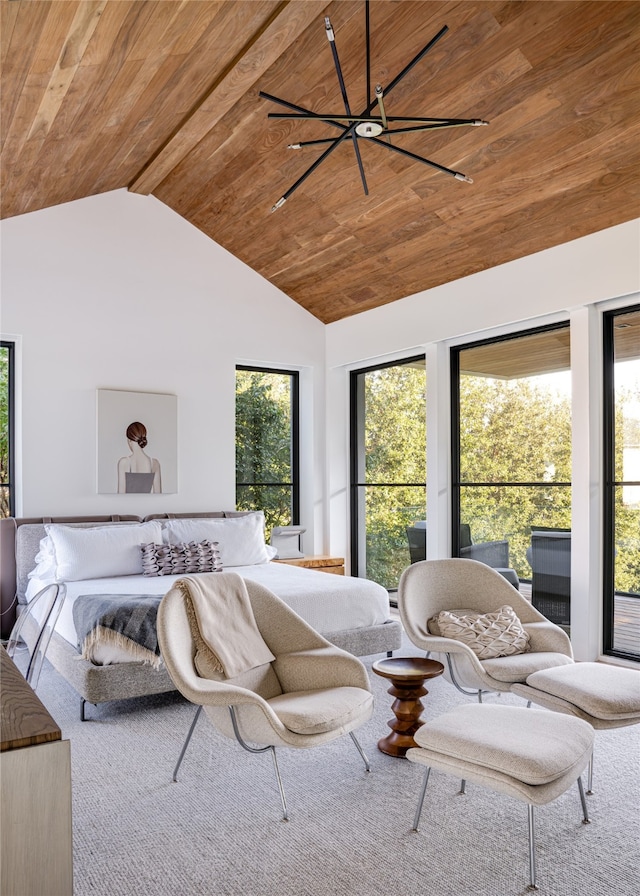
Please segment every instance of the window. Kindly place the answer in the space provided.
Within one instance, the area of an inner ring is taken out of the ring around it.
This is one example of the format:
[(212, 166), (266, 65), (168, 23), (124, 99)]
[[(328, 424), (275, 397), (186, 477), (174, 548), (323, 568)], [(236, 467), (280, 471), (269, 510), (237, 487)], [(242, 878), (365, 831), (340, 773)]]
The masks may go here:
[(13, 516), (15, 512), (14, 451), (14, 403), (15, 389), (14, 380), (14, 356), (15, 348), (13, 342), (1, 341), (0, 348), (0, 516), (5, 517)]
[(356, 371), (351, 374), (351, 541), (352, 568), (356, 574), (376, 581), (391, 591), (396, 591), (400, 574), (410, 563), (408, 531), (416, 522), (424, 524), (426, 516), (426, 372), (424, 355), (403, 361)]
[(267, 539), (273, 526), (299, 524), (299, 429), (298, 425), (299, 377), (297, 372), (239, 366), (236, 370), (236, 507), (240, 510), (262, 510), (265, 515)]
[(532, 330), (513, 336), (466, 345), (452, 351), (453, 534), (452, 555), (476, 558), (496, 568), (510, 568), (515, 570), (525, 592), (530, 582), (532, 603), (558, 624), (569, 624), (570, 594), (571, 494), (571, 385), (569, 327), (565, 324), (548, 328)]
[(635, 659), (640, 657), (640, 511), (640, 305), (622, 310), (605, 313), (603, 320), (604, 352), (604, 457), (605, 461), (604, 530), (604, 653)]

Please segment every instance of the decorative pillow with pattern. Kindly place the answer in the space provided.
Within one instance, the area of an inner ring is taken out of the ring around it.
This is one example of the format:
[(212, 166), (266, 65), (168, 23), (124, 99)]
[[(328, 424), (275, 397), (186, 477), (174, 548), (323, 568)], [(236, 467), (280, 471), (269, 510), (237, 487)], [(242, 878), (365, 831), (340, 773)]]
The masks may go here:
[(463, 642), (477, 655), (480, 660), (523, 653), (529, 648), (529, 637), (512, 607), (505, 605), (498, 610), (487, 614), (470, 613), (460, 615), (454, 611), (441, 611), (438, 615), (438, 625), (441, 636)]
[(203, 541), (178, 544), (165, 544), (153, 543), (141, 544), (143, 575), (150, 576), (175, 575), (179, 574), (221, 571), (223, 567), (217, 542)]

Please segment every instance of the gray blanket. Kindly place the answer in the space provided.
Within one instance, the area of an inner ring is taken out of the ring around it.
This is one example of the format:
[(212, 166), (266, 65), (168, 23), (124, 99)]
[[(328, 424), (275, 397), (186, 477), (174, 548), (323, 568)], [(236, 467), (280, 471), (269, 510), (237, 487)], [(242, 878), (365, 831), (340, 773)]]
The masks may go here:
[(80, 595), (73, 604), (73, 618), (83, 659), (93, 660), (96, 649), (102, 646), (113, 646), (126, 650), (132, 660), (149, 663), (157, 668), (161, 662), (156, 630), (157, 610), (163, 595), (110, 594)]

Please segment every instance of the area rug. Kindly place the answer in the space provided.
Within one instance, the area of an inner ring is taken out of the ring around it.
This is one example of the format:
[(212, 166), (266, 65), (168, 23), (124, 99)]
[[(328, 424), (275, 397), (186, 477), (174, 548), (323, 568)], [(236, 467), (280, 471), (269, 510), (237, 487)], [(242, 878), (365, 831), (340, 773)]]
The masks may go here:
[[(469, 784), (466, 795), (458, 795), (459, 781), (433, 771), (418, 833), (411, 830), (423, 769), (406, 760), (386, 756), (377, 749), (377, 740), (388, 733), (387, 721), (392, 717), (388, 682), (371, 672), (372, 657), (366, 658), (376, 702), (375, 716), (357, 734), (373, 766), (369, 775), (349, 737), (310, 751), (280, 751), (279, 760), (291, 817), (284, 823), (270, 756), (252, 756), (216, 732), (202, 715), (175, 784), (171, 774), (195, 710), (176, 694), (88, 707), (86, 723), (79, 720), (79, 697), (49, 665), (44, 669), (37, 692), (71, 743), (74, 841), (74, 896), (330, 896), (399, 896), (404, 893), (435, 896), (523, 896), (528, 892), (527, 810), (524, 804)], [(596, 734), (594, 795), (587, 798), (592, 824), (583, 826), (577, 786), (536, 813), (539, 896), (638, 896), (640, 855), (639, 785), (640, 725)], [(432, 718), (467, 700), (442, 678), (427, 682), (424, 719)], [(502, 695), (487, 699), (522, 706), (518, 698)], [(406, 644), (403, 654), (418, 653)]]

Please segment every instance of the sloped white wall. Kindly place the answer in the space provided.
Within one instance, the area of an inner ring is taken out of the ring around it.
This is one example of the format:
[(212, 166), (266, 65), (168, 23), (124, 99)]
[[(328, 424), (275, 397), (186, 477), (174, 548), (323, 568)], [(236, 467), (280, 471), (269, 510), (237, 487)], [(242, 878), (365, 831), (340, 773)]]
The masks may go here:
[[(305, 421), (303, 521), (310, 531), (306, 551), (323, 549), (312, 541), (315, 527), (321, 540), (324, 457), (324, 326), (282, 293), (157, 200), (120, 190), (2, 221), (2, 334), (18, 336), (22, 398), (20, 405), (22, 515), (47, 515), (201, 510), (235, 506), (234, 407), (235, 363), (250, 362), (301, 368)], [(174, 393), (178, 398), (178, 493), (169, 495), (100, 495), (96, 493), (96, 390), (101, 388)]]

